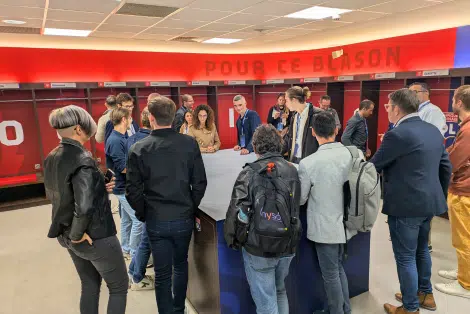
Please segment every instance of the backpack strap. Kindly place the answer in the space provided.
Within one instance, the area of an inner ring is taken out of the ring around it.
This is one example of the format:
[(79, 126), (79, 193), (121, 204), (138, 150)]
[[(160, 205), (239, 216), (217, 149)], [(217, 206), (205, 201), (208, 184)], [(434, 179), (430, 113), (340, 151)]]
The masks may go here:
[(344, 146), (347, 148), (351, 155), (353, 159), (360, 158), (359, 151), (358, 153), (358, 148), (354, 146)]
[(260, 173), (264, 168), (259, 164), (261, 163), (255, 162), (251, 163), (249, 163), (245, 164), (244, 168), (247, 167), (249, 167), (256, 172)]

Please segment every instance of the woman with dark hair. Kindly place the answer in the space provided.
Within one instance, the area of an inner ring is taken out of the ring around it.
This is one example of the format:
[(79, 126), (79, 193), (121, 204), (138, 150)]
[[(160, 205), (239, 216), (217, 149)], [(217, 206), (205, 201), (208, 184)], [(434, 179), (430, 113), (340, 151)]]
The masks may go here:
[(221, 144), (216, 127), (214, 121), (214, 114), (213, 109), (206, 105), (201, 105), (196, 108), (193, 117), (193, 125), (189, 129), (189, 135), (196, 139), (199, 145), (200, 149), (202, 153), (213, 153), (219, 150)]
[(189, 110), (185, 113), (184, 118), (183, 124), (181, 127), (179, 131), (179, 133), (183, 134), (188, 135), (190, 127), (192, 126), (193, 116), (193, 111), (191, 110)]
[(285, 93), (279, 93), (277, 100), (277, 104), (270, 109), (268, 115), (267, 122), (275, 127), (279, 131), (283, 131), (283, 135), (286, 133), (290, 124), (290, 121), (294, 113), (290, 111), (288, 107), (286, 106), (286, 102)]
[(108, 195), (114, 188), (114, 178), (107, 184), (91, 154), (83, 146), (96, 133), (97, 127), (90, 114), (80, 107), (71, 105), (66, 107), (54, 110), (49, 117), (49, 123), (56, 130), (61, 139), (59, 146), (52, 150), (45, 161), (44, 172), (45, 176), (44, 181), (47, 196), (52, 203), (52, 222), (48, 234), (48, 238), (57, 238), (62, 247), (67, 249), (76, 268), (82, 284), (80, 304), (80, 314), (98, 314), (100, 289), (103, 278), (109, 290), (108, 314), (125, 314), (128, 286), (128, 277), (120, 243), (116, 236), (116, 229), (112, 214)]

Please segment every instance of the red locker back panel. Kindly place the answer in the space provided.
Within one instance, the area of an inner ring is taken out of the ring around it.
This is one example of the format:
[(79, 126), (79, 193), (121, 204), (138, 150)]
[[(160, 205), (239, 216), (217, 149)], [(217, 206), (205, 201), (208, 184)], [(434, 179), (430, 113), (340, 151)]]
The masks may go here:
[(439, 107), (443, 112), (447, 112), (449, 107), (450, 95), (450, 86), (451, 78), (445, 77), (447, 78), (430, 78), (425, 80), (431, 90), (430, 97), (431, 102), (435, 105)]
[(221, 149), (226, 149), (233, 148), (237, 143), (237, 135), (236, 122), (239, 115), (234, 111), (234, 128), (230, 127), (229, 109), (233, 108), (233, 99), (238, 93), (244, 96), (247, 102), (247, 107), (252, 110), (253, 106), (252, 86), (222, 86), (218, 88), (218, 131), (221, 142)]
[(288, 85), (269, 85), (267, 86), (256, 86), (256, 109), (260, 117), (263, 124), (266, 124), (267, 122), (268, 115), (270, 108), (277, 104), (277, 98), (280, 93), (284, 93), (292, 86)]
[(327, 94), (327, 87), (326, 83), (313, 83), (311, 84), (303, 85), (309, 87), (311, 92), (311, 96), (309, 100), (314, 106), (318, 107), (320, 99), (322, 96)]
[(344, 82), (344, 111), (343, 124), (345, 129), (349, 119), (353, 116), (355, 110), (359, 108), (359, 103), (360, 105), (361, 99), (360, 82)]
[(404, 80), (391, 80), (387, 81), (381, 81), (380, 84), (379, 100), (379, 104), (376, 104), (377, 108), (378, 118), (378, 129), (377, 148), (379, 148), (381, 143), (379, 134), (384, 134), (388, 130), (389, 124), (388, 115), (384, 105), (389, 103), (388, 95), (394, 91), (403, 88), (405, 84)]
[[(194, 102), (193, 111), (198, 106), (202, 104), (208, 105), (207, 91), (207, 87), (203, 86), (203, 87), (196, 86), (198, 87), (182, 87), (180, 90), (180, 95), (188, 94), (192, 96), (193, 96)], [(183, 105), (182, 100), (180, 100), (180, 105)]]
[[(60, 140), (56, 131), (49, 124), (49, 115), (52, 110), (69, 105), (76, 105), (86, 109), (86, 101), (85, 90), (81, 89), (72, 89), (68, 90), (36, 90), (37, 107), (37, 111), (39, 119), (40, 132), (44, 156), (47, 156), (52, 149), (53, 149), (59, 144)], [(86, 149), (91, 150), (90, 141), (85, 144)]]
[(22, 182), (16, 182), (14, 177), (29, 174), (34, 174), (42, 168), (35, 169), (36, 164), (42, 167), (39, 143), (39, 135), (36, 124), (31, 91), (23, 90), (25, 91), (0, 91), (0, 186), (5, 186), (11, 184), (17, 184)]
[[(138, 104), (139, 102), (138, 108), (138, 112), (139, 116), (142, 111), (147, 105), (147, 98), (150, 94), (154, 93), (158, 93), (162, 96), (164, 96), (168, 98), (171, 98), (171, 91), (170, 87), (151, 87), (147, 88), (139, 88), (138, 94), (139, 96)], [(139, 120), (139, 124), (140, 126), (140, 122)]]

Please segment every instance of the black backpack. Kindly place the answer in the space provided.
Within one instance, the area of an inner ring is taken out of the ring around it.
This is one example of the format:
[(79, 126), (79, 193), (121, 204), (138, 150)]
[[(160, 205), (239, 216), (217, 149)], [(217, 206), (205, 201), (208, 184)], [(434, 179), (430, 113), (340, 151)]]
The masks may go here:
[(275, 163), (271, 162), (264, 166), (257, 162), (245, 165), (254, 170), (254, 175), (250, 185), (250, 190), (252, 201), (252, 207), (248, 209), (247, 215), (249, 219), (249, 223), (245, 226), (246, 238), (246, 243), (243, 244), (250, 247), (255, 248), (265, 253), (279, 254), (287, 252), (296, 246), (300, 238), (301, 230), (301, 224), (299, 218), (299, 208), (295, 208), (295, 204), (293, 195), (287, 182), (279, 175), (277, 167)]

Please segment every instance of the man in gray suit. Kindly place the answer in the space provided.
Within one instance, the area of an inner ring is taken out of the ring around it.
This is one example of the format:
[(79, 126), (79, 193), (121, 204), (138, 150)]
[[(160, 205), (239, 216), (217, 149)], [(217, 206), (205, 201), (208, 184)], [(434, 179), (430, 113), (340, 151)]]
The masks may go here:
[(351, 314), (347, 278), (343, 266), (344, 245), (347, 241), (343, 223), (344, 204), (343, 199), (343, 185), (348, 179), (349, 171), (352, 165), (352, 157), (348, 149), (342, 144), (334, 141), (338, 131), (333, 115), (327, 112), (323, 112), (314, 117), (313, 126), (313, 133), (319, 144), (318, 151), (300, 161), (299, 168), (299, 176), (301, 184), (301, 204), (305, 204), (308, 199), (307, 220), (307, 238), (314, 243), (316, 250), (327, 296), (330, 314)]

